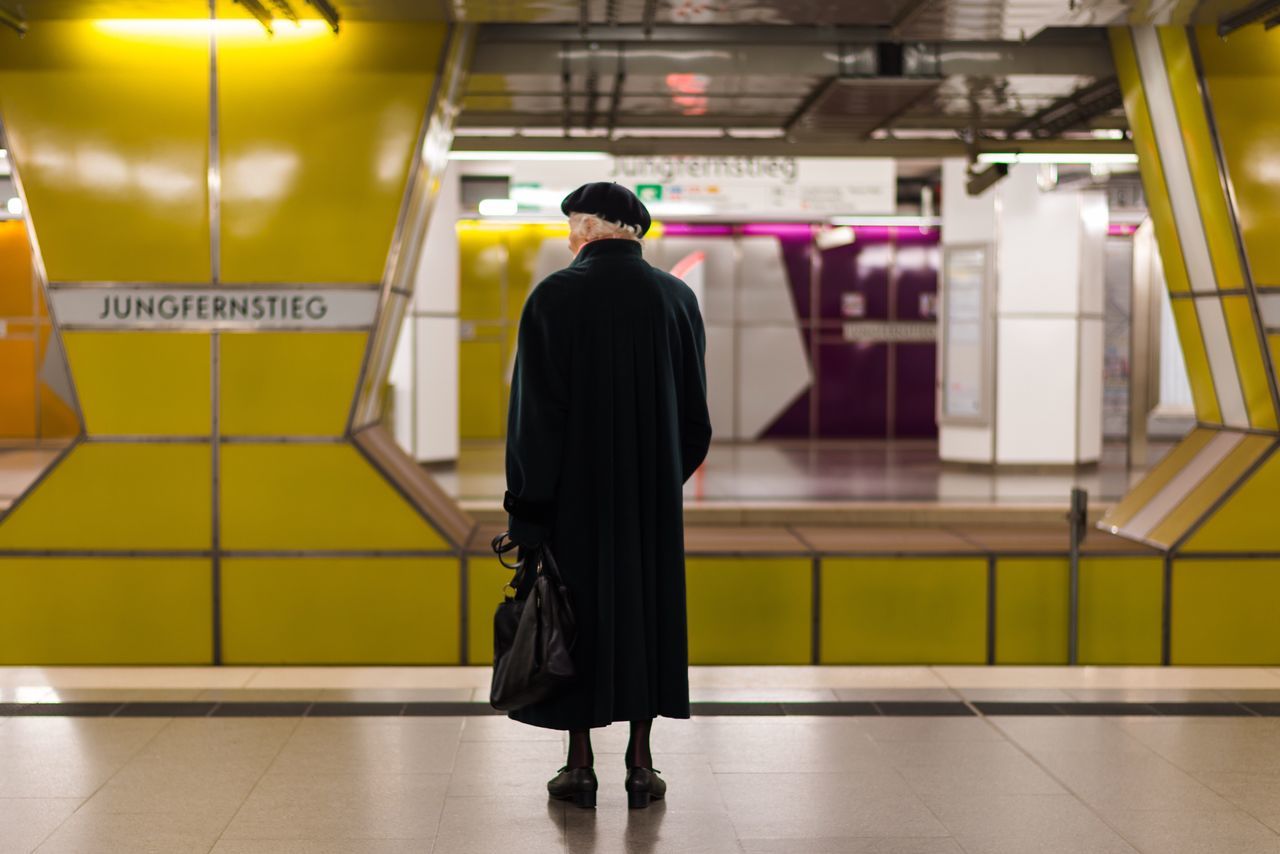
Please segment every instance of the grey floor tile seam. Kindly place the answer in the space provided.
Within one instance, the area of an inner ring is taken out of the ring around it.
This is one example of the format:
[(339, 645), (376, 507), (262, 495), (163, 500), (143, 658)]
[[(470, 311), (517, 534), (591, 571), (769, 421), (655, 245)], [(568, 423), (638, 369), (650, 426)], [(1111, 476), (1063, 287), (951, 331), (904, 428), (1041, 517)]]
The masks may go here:
[(449, 793), (457, 768), (457, 758), (463, 742), (463, 737), (466, 727), (465, 717), (460, 723), (454, 744), (453, 751), (449, 766), (449, 778), (445, 786), (444, 793), (440, 800), (439, 811), (436, 820), (434, 833), (430, 841), (430, 845), (426, 850), (431, 854), (435, 854), (437, 843), (439, 839), (445, 809), (449, 799)]
[(206, 854), (210, 854), (223, 839), (227, 830), (232, 825), (270, 770), (301, 725), (302, 718), (298, 717), (295, 721), (287, 736), (283, 738), (269, 761), (264, 764), (263, 769), (254, 782), (247, 790), (236, 809), (227, 820), (226, 824), (220, 830)]
[(65, 825), (118, 775), (149, 745), (173, 724), (173, 719), (165, 721), (150, 737), (141, 742), (129, 756), (119, 764), (117, 768), (105, 779), (86, 797), (81, 799), (81, 803), (44, 837), (32, 851), (35, 854)]
[(1181, 765), (1171, 757), (1167, 756), (1156, 748), (1134, 735), (1129, 733), (1130, 738), (1142, 745), (1166, 762), (1229, 803), (1237, 810), (1249, 816), (1271, 832), (1273, 836), (1280, 837), (1280, 832), (1275, 829), (1262, 816), (1255, 813), (1217, 789), (1208, 781), (1203, 779), (1194, 771)]
[[(1013, 736), (1001, 728), (998, 723), (984, 716), (983, 721), (996, 730), (1009, 743), (1025, 756), (1111, 831), (1137, 854), (1159, 854), (1159, 852), (1147, 852), (1114, 825), (1093, 805), (1044, 764)], [(1148, 752), (1182, 773), (1187, 773), (1174, 765), (1149, 746), (1123, 730), (1114, 720), (1108, 719), (1108, 724), (1120, 730), (1125, 735)]]

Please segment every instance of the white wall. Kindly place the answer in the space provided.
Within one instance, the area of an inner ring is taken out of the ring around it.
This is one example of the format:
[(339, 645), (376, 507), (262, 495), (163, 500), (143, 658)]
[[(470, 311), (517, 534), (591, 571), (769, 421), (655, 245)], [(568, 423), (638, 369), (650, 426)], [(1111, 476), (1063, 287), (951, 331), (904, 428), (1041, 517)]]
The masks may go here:
[(1107, 221), (1105, 197), (1096, 192), (1042, 191), (1037, 182), (1038, 166), (1014, 165), (1006, 178), (978, 197), (967, 196), (964, 161), (948, 160), (943, 167), (943, 244), (988, 243), (994, 248), (996, 285), (994, 368), (995, 415), (987, 426), (940, 424), (940, 455), (944, 460), (1014, 464), (1070, 464), (1096, 461), (1101, 453), (1103, 261)]
[(459, 452), (459, 249), (455, 226), (460, 210), (458, 169), (451, 165), (444, 175), (429, 223), (416, 275), (414, 297), (404, 323), (391, 372), (395, 404), (394, 432), (398, 442), (420, 462), (456, 460)]

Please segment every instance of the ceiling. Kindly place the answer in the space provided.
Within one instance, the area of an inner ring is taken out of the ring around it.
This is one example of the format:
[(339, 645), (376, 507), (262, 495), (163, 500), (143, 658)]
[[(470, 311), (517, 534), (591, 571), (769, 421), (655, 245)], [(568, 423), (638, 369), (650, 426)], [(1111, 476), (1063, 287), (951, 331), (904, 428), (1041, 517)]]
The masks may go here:
[[(454, 20), (482, 25), (460, 121), (458, 148), (604, 148), (620, 153), (749, 153), (879, 154), (925, 157), (998, 148), (1127, 150), (1129, 144), (1104, 26), (1127, 23), (1214, 23), (1250, 4), (1248, 0), (824, 0), (329, 0), (346, 20)], [(209, 0), (0, 0), (0, 13), (15, 14), (33, 28), (49, 18), (205, 17)], [(259, 0), (269, 10), (287, 6), (302, 18), (316, 17), (315, 0)], [(242, 1), (215, 0), (219, 17), (249, 15)]]

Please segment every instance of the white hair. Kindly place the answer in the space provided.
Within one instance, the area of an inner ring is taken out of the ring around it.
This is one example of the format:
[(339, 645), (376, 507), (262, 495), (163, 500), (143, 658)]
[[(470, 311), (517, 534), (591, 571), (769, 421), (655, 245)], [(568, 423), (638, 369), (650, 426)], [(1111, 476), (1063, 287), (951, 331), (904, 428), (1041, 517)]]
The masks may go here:
[(640, 227), (605, 219), (593, 214), (575, 212), (570, 214), (569, 221), (571, 232), (586, 242), (603, 239), (627, 239), (637, 241), (641, 240)]

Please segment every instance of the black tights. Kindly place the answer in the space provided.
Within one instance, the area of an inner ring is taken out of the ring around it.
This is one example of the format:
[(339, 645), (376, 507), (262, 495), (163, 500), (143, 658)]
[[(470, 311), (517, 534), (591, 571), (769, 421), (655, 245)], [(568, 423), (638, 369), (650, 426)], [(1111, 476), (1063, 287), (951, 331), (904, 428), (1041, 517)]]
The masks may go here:
[[(627, 768), (636, 767), (652, 768), (653, 761), (650, 747), (651, 719), (630, 722), (630, 735), (624, 758)], [(566, 763), (569, 768), (593, 767), (594, 759), (590, 738), (590, 729), (570, 731), (568, 758)]]

